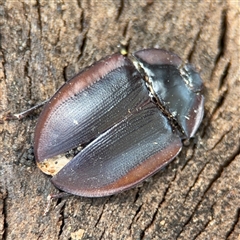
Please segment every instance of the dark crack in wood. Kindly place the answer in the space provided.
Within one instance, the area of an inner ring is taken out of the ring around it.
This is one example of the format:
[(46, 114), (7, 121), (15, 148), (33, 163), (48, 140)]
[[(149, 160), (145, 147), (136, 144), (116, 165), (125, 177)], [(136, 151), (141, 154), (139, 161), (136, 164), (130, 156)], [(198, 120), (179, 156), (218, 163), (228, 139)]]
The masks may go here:
[(188, 164), (193, 158), (195, 154), (195, 151), (197, 147), (197, 144), (194, 144), (190, 146), (192, 151), (191, 155), (189, 156), (188, 157), (184, 164), (181, 168), (181, 171), (183, 171)]
[[(212, 221), (213, 220), (208, 220), (204, 225), (203, 223), (202, 229), (196, 234), (194, 235), (196, 236), (192, 236), (193, 238), (192, 237), (193, 240), (198, 239), (198, 237), (202, 234), (203, 230), (207, 228)], [(211, 214), (213, 210), (212, 209), (211, 207)], [(211, 215), (213, 215), (212, 213)]]
[(101, 219), (103, 214), (106, 207), (106, 203), (108, 202), (111, 197), (109, 197), (104, 204), (103, 203), (102, 209), (97, 220), (96, 221), (95, 226), (94, 224), (95, 229), (99, 223)]
[(221, 30), (219, 38), (218, 47), (219, 51), (216, 57), (215, 63), (215, 67), (216, 66), (220, 59), (220, 58), (224, 56), (224, 54), (226, 46), (227, 27), (227, 10), (225, 9), (223, 9), (221, 16), (221, 28), (220, 28)]
[(41, 239), (43, 236), (43, 234), (46, 229), (45, 227), (40, 233), (37, 238), (37, 240)]
[(240, 208), (237, 208), (237, 210), (235, 216), (234, 221), (228, 232), (226, 234), (226, 238), (227, 240), (236, 229), (237, 225), (238, 226), (240, 219)]
[(85, 15), (84, 9), (80, 9), (82, 10), (81, 19), (81, 32), (77, 40), (77, 43), (79, 51), (80, 52), (78, 56), (77, 57), (78, 61), (80, 61), (83, 55), (83, 53), (85, 50), (87, 43), (86, 45), (87, 39), (88, 29), (88, 25)]
[(188, 62), (192, 62), (192, 57), (196, 49), (198, 40), (199, 40), (201, 34), (202, 28), (200, 28), (196, 35), (196, 36), (193, 41), (192, 47), (189, 52), (187, 58)]
[(210, 120), (211, 123), (212, 119), (218, 110), (221, 109), (222, 105), (223, 105), (225, 100), (228, 93), (228, 89), (226, 88), (219, 97), (216, 105), (212, 112)]
[(139, 195), (140, 189), (138, 188), (133, 201), (133, 204), (135, 204), (139, 198), (140, 194)]
[(142, 203), (135, 212), (135, 214), (132, 219), (131, 223), (129, 224), (128, 228), (130, 231), (130, 235), (132, 235), (132, 227), (133, 223), (138, 221), (139, 217), (139, 212), (140, 214), (142, 207)]
[(210, 80), (212, 80), (217, 66), (220, 59), (224, 56), (226, 45), (227, 27), (227, 10), (225, 9), (223, 9), (221, 16), (220, 22), (221, 20), (220, 29), (220, 33), (218, 43), (218, 51), (215, 58), (215, 62), (214, 67), (211, 73)]
[(2, 66), (3, 77), (2, 80), (3, 78), (6, 82), (6, 78), (7, 74), (6, 76), (6, 70), (5, 65), (6, 61), (5, 57), (4, 50), (2, 47), (2, 36), (0, 33), (0, 51), (1, 49), (0, 56), (1, 61), (2, 59), (2, 64), (3, 68)]
[(41, 7), (40, 0), (37, 0), (36, 3), (37, 10), (38, 14), (38, 18), (39, 26), (41, 35), (42, 37), (42, 22), (41, 11)]
[(7, 202), (6, 204), (8, 193), (7, 195), (7, 191), (5, 189), (0, 193), (2, 204), (2, 209), (3, 223), (3, 227), (1, 235), (2, 235), (2, 239), (5, 240), (7, 239), (8, 230), (7, 215)]
[(62, 75), (64, 80), (66, 83), (69, 79), (68, 78), (67, 69), (68, 71), (68, 65), (64, 67), (63, 66)]
[(226, 135), (232, 131), (233, 127), (232, 127), (227, 131), (223, 132), (222, 134), (212, 147), (207, 150), (208, 152), (211, 151), (216, 148), (218, 144), (220, 144)]
[[(186, 227), (193, 218), (198, 209), (204, 200), (206, 195), (211, 188), (214, 183), (220, 178), (225, 168), (227, 168), (234, 160), (240, 153), (240, 146), (238, 146), (238, 149), (223, 163), (219, 168), (215, 175), (211, 180), (209, 184), (203, 193), (201, 198), (194, 208), (191, 214), (187, 220), (188, 221), (185, 221), (184, 225)], [(184, 231), (184, 227), (183, 227), (182, 231), (180, 232), (178, 236), (180, 236), (181, 232), (183, 232)], [(199, 177), (202, 171), (201, 171), (198, 175)], [(205, 164), (205, 165), (206, 166), (208, 163)]]
[(207, 121), (203, 124), (202, 125), (201, 129), (202, 129), (200, 134), (201, 138), (204, 138), (205, 135), (207, 131), (206, 131), (212, 121), (213, 118), (216, 113), (220, 108), (221, 110), (222, 105), (223, 105), (228, 93), (228, 88), (226, 88), (221, 94), (218, 99), (216, 104), (212, 111), (212, 113), (210, 113), (204, 118), (207, 118)]
[[(152, 217), (150, 223), (146, 225), (144, 229), (142, 231), (140, 237), (140, 239), (144, 239), (145, 235), (145, 233), (153, 224), (156, 219), (157, 214), (159, 210), (160, 209), (162, 204), (164, 203), (169, 190), (171, 188), (171, 184), (169, 184), (169, 186), (165, 189), (162, 199), (159, 203), (154, 212), (152, 215)], [(174, 181), (173, 179), (172, 182)]]
[(61, 221), (60, 228), (58, 234), (58, 239), (60, 239), (61, 235), (64, 231), (65, 222), (64, 215), (64, 210), (66, 202), (66, 200), (61, 200), (61, 198), (59, 198), (56, 206), (56, 210), (57, 208), (60, 214), (59, 221)]
[(105, 228), (104, 228), (99, 238), (99, 240), (103, 239), (105, 232), (106, 231)]
[(188, 196), (199, 179), (201, 175), (201, 174), (209, 163), (210, 162), (206, 162), (203, 166), (198, 173), (196, 178), (194, 179), (193, 183), (189, 188), (189, 189), (186, 193), (184, 202), (183, 203), (184, 205), (186, 201)]
[(231, 64), (232, 63), (228, 62), (222, 72), (222, 75), (220, 76), (218, 89), (220, 90), (226, 83), (226, 80), (229, 73), (229, 71)]
[[(28, 84), (28, 88), (27, 86), (29, 97), (25, 98), (27, 99), (30, 100), (28, 99), (33, 99), (32, 87), (33, 83), (32, 85), (33, 80), (29, 72), (29, 67), (30, 69), (29, 62), (30, 61), (27, 61), (24, 67), (24, 71), (26, 75), (26, 77), (29, 79)], [(29, 38), (30, 40), (30, 37)]]

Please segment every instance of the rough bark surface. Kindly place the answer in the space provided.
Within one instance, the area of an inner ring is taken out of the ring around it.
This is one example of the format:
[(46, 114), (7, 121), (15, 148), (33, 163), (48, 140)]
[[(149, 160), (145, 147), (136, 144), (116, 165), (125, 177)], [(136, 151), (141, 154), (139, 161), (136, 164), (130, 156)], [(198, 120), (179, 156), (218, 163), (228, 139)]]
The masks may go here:
[(240, 83), (239, 2), (234, 0), (212, 2), (208, 1), (156, 1), (152, 0), (86, 1), (49, 1), (45, 0), (31, 1), (9, 1), (2, 1), (0, 8), (0, 116), (24, 110), (48, 98), (68, 79), (84, 67), (105, 56), (119, 51), (119, 46), (126, 48), (129, 53), (143, 48), (156, 46), (173, 51), (200, 70), (204, 82), (206, 99), (204, 120), (196, 136), (174, 161), (164, 169), (138, 187), (114, 196), (95, 199), (71, 196), (67, 198), (53, 201), (48, 214), (43, 215), (48, 204), (47, 198), (49, 194), (58, 192), (43, 173), (38, 169), (33, 159), (32, 146), (34, 128), (38, 113), (21, 121), (0, 121), (0, 238), (5, 239), (127, 239), (240, 239), (240, 129), (239, 125), (240, 111)]

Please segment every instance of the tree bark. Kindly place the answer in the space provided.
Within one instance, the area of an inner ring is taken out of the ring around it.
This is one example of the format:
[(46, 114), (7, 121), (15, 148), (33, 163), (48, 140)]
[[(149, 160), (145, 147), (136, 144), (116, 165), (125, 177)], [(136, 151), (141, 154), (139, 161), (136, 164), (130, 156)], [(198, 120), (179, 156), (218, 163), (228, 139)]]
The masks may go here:
[(207, 1), (192, 2), (188, 1), (156, 1), (150, 0), (130, 1), (74, 1), (8, 1), (0, 4), (0, 115), (4, 116), (9, 112), (19, 112), (47, 99), (68, 79), (76, 74), (79, 70), (101, 58), (125, 48), (129, 54), (137, 50), (150, 47), (158, 47), (173, 51), (185, 61), (189, 61), (200, 71), (205, 87), (205, 115), (197, 135), (171, 164), (139, 186), (115, 196), (93, 199), (73, 196), (53, 201), (47, 214), (43, 215), (48, 205), (47, 195), (58, 192), (48, 179), (37, 167), (33, 159), (32, 149), (34, 128), (37, 120), (38, 113), (20, 121), (0, 121), (0, 206), (1, 210), (0, 221), (0, 236), (4, 239), (170, 239), (240, 239), (240, 129), (239, 125), (240, 85), (239, 3), (233, 0), (213, 2)]

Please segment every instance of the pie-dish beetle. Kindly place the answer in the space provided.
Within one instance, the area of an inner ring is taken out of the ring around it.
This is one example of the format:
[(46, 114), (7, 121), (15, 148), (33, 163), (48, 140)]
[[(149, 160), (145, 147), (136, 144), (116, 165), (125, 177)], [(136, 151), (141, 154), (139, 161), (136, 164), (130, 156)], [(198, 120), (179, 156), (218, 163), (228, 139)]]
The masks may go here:
[[(185, 65), (177, 55), (163, 49), (143, 49), (132, 54), (136, 60), (132, 62), (129, 58), (120, 54), (114, 54), (104, 58), (82, 71), (63, 85), (46, 104), (40, 116), (35, 130), (34, 145), (34, 152), (37, 164), (42, 171), (53, 176), (51, 181), (60, 190), (76, 195), (90, 197), (100, 197), (115, 194), (130, 188), (157, 172), (178, 155), (182, 147), (182, 140), (193, 137), (202, 120), (204, 112), (204, 97), (201, 92), (203, 84), (199, 75), (189, 63)], [(77, 147), (82, 148), (71, 160), (64, 156), (66, 152)]]

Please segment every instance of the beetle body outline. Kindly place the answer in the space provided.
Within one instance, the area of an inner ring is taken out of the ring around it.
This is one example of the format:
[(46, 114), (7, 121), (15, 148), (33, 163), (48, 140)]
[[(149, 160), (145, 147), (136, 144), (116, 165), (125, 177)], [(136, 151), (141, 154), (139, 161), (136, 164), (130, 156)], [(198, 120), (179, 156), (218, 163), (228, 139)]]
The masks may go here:
[[(116, 54), (106, 57), (87, 68), (68, 81), (59, 89), (45, 106), (40, 116), (36, 127), (34, 141), (34, 152), (37, 163), (41, 170), (53, 176), (51, 180), (56, 187), (66, 192), (76, 195), (90, 197), (100, 197), (119, 193), (132, 187), (158, 171), (178, 155), (182, 147), (182, 139), (191, 138), (197, 130), (202, 120), (204, 111), (204, 98), (201, 93), (202, 87), (202, 81), (199, 75), (190, 64), (184, 65), (178, 56), (170, 52), (159, 49), (145, 49), (134, 53), (139, 69), (125, 56)], [(80, 145), (86, 145), (70, 162), (61, 164), (62, 159), (57, 161), (54, 157)], [(57, 162), (60, 166), (60, 170), (48, 170)], [(48, 159), (54, 158), (52, 162)]]

